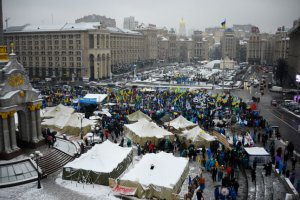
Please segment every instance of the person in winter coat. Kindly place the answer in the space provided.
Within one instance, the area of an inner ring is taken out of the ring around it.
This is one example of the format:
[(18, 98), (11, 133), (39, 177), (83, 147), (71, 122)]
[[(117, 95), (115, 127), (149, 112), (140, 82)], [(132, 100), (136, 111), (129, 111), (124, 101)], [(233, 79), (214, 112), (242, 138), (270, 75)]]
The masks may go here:
[(122, 137), (121, 141), (119, 145), (119, 146), (123, 147), (124, 145), (124, 137)]
[(141, 147), (139, 143), (137, 143), (137, 151), (139, 157), (141, 154)]
[(132, 143), (131, 145), (131, 140), (129, 138), (127, 141), (127, 147), (131, 147)]
[(220, 196), (219, 186), (216, 186), (214, 192), (215, 200), (219, 200)]
[(196, 193), (197, 199), (198, 200), (204, 200), (203, 194), (203, 190), (199, 189), (198, 189)]

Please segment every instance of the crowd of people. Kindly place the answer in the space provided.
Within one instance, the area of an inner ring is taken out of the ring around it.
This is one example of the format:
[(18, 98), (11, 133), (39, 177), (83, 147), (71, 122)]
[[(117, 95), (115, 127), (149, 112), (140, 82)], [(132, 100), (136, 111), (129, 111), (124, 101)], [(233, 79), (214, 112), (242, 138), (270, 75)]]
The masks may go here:
[[(229, 94), (215, 94), (205, 90), (197, 91), (184, 91), (179, 88), (174, 89), (149, 91), (143, 91), (134, 87), (135, 88), (129, 89), (105, 88), (102, 92), (108, 94), (107, 102), (115, 103), (108, 107), (111, 118), (101, 114), (101, 120), (98, 125), (99, 129), (97, 133), (102, 141), (109, 139), (116, 142), (119, 137), (121, 137), (120, 147), (124, 145), (123, 125), (128, 123), (126, 116), (138, 110), (148, 115), (154, 121), (168, 129), (169, 127), (161, 123), (160, 119), (167, 114), (173, 119), (180, 115), (197, 124), (205, 130), (208, 131), (216, 130), (221, 134), (232, 137), (232, 149), (226, 149), (221, 145), (212, 145), (210, 148), (198, 147), (193, 144), (179, 139), (178, 137), (173, 141), (167, 138), (162, 139), (156, 147), (150, 140), (143, 144), (137, 144), (138, 155), (160, 151), (172, 152), (183, 157), (189, 157), (191, 162), (198, 162), (201, 167), (208, 172), (211, 173), (212, 179), (216, 184), (214, 193), (216, 199), (237, 199), (239, 185), (238, 182), (240, 166), (250, 170), (254, 181), (255, 181), (255, 172), (256, 166), (249, 166), (249, 159), (244, 151), (244, 147), (259, 145), (265, 147), (270, 153), (276, 168), (282, 173), (289, 176), (292, 183), (294, 183), (296, 158), (293, 155), (294, 148), (291, 141), (285, 151), (282, 159), (282, 150), (276, 149), (275, 155), (275, 145), (271, 142), (273, 131), (269, 124), (259, 113), (256, 109), (256, 105), (247, 103), (240, 98)], [(191, 199), (195, 190), (195, 193), (199, 200), (204, 198), (203, 192), (205, 189), (205, 181), (200, 173), (199, 176), (191, 181), (186, 199)], [(76, 90), (71, 90), (54, 102), (65, 102), (70, 93), (76, 95)], [(266, 171), (266, 175), (270, 175), (270, 163), (265, 166)], [(58, 98), (55, 93), (46, 93), (53, 99)], [(288, 159), (292, 164), (292, 169), (288, 170)], [(131, 146), (131, 140), (127, 140), (127, 146)], [(197, 151), (201, 148), (202, 152)]]

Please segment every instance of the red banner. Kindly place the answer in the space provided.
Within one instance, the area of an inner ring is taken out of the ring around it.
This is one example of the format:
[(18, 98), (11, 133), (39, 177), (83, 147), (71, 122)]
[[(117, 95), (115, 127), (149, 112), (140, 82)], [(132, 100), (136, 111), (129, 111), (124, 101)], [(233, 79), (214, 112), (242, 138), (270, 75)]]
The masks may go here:
[(117, 185), (113, 188), (113, 192), (115, 192), (121, 194), (130, 196), (134, 196), (136, 192), (137, 188), (125, 187), (126, 186)]

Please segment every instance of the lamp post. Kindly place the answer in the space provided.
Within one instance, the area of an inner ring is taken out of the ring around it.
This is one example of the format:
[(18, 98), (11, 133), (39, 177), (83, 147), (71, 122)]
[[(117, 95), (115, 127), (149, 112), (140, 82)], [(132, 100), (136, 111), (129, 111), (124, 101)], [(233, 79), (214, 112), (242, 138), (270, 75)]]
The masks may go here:
[(80, 119), (81, 126), (80, 129), (80, 138), (83, 139), (83, 133), (82, 126), (82, 122), (84, 118), (84, 115), (82, 113), (78, 113), (77, 117), (78, 115), (78, 119)]
[(30, 154), (31, 159), (35, 161), (37, 165), (37, 166), (36, 170), (37, 168), (38, 180), (38, 184), (37, 188), (40, 189), (41, 187), (40, 178), (41, 180), (39, 170), (39, 161), (43, 156), (42, 152), (41, 154), (40, 151), (36, 151), (32, 154)]

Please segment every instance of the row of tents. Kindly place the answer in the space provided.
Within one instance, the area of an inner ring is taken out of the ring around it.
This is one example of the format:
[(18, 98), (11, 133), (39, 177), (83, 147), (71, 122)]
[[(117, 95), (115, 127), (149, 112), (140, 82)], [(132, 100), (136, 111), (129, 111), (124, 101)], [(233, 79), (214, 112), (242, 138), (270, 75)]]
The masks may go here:
[[(100, 144), (96, 144), (92, 149), (85, 154), (64, 166), (63, 171), (63, 179), (76, 181), (84, 183), (88, 183), (106, 185), (110, 185), (113, 189), (114, 192), (125, 195), (132, 195), (143, 198), (174, 199), (180, 191), (182, 185), (189, 172), (188, 158), (176, 157), (170, 153), (161, 152), (156, 154), (152, 153), (144, 155), (141, 160), (128, 169), (133, 162), (133, 157), (132, 148), (122, 147), (107, 140)], [(176, 166), (176, 168), (171, 168), (168, 166)]]

